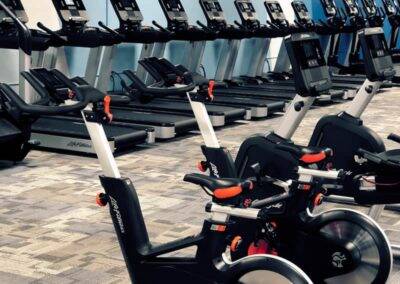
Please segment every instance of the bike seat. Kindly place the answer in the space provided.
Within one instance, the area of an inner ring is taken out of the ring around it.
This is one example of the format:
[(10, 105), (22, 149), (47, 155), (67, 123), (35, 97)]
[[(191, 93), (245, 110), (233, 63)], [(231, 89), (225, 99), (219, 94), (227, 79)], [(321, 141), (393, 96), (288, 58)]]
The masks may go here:
[(254, 187), (251, 181), (234, 178), (218, 178), (194, 173), (185, 175), (184, 180), (185, 182), (189, 182), (201, 186), (205, 189), (207, 193), (218, 199), (226, 199), (235, 197), (241, 194), (245, 190), (250, 190)]
[(295, 144), (279, 144), (278, 149), (289, 152), (290, 153), (299, 159), (299, 161), (305, 164), (311, 164), (318, 163), (333, 155), (332, 149), (328, 148), (310, 147), (294, 145)]

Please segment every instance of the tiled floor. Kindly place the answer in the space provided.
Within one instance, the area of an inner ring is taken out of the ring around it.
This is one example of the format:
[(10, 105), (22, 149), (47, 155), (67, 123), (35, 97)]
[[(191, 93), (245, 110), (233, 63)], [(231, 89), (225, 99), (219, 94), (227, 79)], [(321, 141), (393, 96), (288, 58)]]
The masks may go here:
[[(0, 170), (0, 283), (124, 283), (129, 281), (107, 209), (96, 207), (94, 200), (95, 194), (101, 190), (97, 176), (101, 173), (97, 159), (33, 151), (23, 164)], [(117, 161), (122, 173), (132, 179), (138, 191), (152, 240), (156, 242), (165, 242), (181, 236), (196, 233), (205, 215), (204, 206), (209, 199), (198, 187), (181, 182), (185, 173), (196, 171), (196, 164), (202, 157), (200, 146), (202, 142), (200, 135), (193, 135), (168, 143), (161, 143), (154, 146), (139, 148), (129, 154), (118, 157)], [(392, 90), (391, 92), (378, 95), (371, 104), (364, 116), (366, 124), (383, 136), (393, 132), (400, 133), (399, 101), (400, 90)], [(243, 139), (251, 134), (265, 132), (279, 123), (279, 118), (254, 122), (244, 122), (216, 132), (222, 144), (234, 153)], [(310, 136), (314, 125), (322, 115), (336, 112), (345, 108), (343, 104), (311, 110), (295, 136), (295, 141), (305, 143)], [(400, 214), (385, 212), (380, 221), (383, 227), (392, 230), (390, 236), (392, 240), (400, 239)], [(400, 283), (400, 277), (396, 274), (397, 269), (393, 274), (392, 283)], [(395, 147), (395, 143), (387, 142), (388, 148)]]

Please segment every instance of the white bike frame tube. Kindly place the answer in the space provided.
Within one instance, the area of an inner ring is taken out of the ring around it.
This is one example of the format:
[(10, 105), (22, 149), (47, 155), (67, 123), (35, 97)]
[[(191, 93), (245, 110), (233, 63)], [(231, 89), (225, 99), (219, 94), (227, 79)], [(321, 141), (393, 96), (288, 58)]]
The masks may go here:
[(210, 211), (211, 213), (224, 214), (231, 216), (248, 219), (254, 220), (258, 219), (258, 215), (260, 211), (260, 209), (248, 208), (245, 209), (226, 206), (222, 206), (214, 203), (213, 202)]
[[(278, 127), (274, 132), (279, 136), (285, 139), (291, 139), (293, 135), (296, 130), (313, 103), (316, 97), (303, 97), (297, 94), (292, 101)], [(303, 102), (304, 106), (302, 107), (300, 111), (295, 110), (295, 105), (302, 102)]]
[(216, 135), (206, 108), (204, 103), (202, 102), (192, 101), (189, 92), (187, 95), (194, 114), (199, 128), (204, 141), (205, 145), (206, 146), (210, 148), (220, 148), (220, 145)]
[(366, 79), (362, 86), (346, 111), (346, 113), (356, 118), (359, 118), (363, 113), (383, 83), (383, 82), (380, 81), (372, 82), (367, 79)]
[(311, 169), (300, 167), (298, 167), (297, 173), (300, 175), (307, 176), (311, 176), (317, 178), (323, 178), (327, 179), (336, 180), (338, 179), (340, 174), (341, 174), (341, 171), (329, 170), (331, 171), (326, 171)]
[[(99, 161), (102, 169), (105, 176), (113, 178), (121, 178), (119, 170), (112, 152), (108, 142), (108, 140), (104, 131), (103, 125), (99, 123), (87, 121), (83, 110), (81, 113), (90, 136), (91, 140)], [(91, 107), (87, 107), (86, 110), (91, 110)]]

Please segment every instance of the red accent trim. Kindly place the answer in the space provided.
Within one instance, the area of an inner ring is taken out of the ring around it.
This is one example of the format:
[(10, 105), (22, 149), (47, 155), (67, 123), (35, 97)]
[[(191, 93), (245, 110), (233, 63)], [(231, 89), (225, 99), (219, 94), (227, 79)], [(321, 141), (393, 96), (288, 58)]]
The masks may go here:
[(107, 203), (103, 201), (102, 197), (102, 193), (98, 193), (96, 196), (96, 204), (102, 207), (106, 206), (107, 204)]
[(254, 188), (254, 184), (251, 180), (250, 183), (249, 190), (253, 190)]
[(230, 251), (233, 252), (237, 251), (238, 247), (240, 244), (240, 243), (242, 240), (241, 236), (236, 236), (232, 241), (230, 247)]
[(313, 205), (315, 206), (313, 207), (316, 207), (320, 205), (321, 205), (323, 198), (323, 194), (320, 193), (316, 195), (314, 199)]
[(208, 96), (210, 100), (213, 100), (214, 98), (214, 92), (215, 82), (214, 80), (210, 80), (209, 82), (208, 89)]
[(255, 242), (254, 242), (249, 246), (248, 251), (248, 255), (263, 254), (267, 254), (270, 250), (269, 248), (269, 244), (264, 240), (259, 240)]
[(238, 186), (235, 186), (227, 188), (216, 189), (214, 192), (214, 196), (218, 199), (226, 199), (235, 197), (242, 193), (242, 188), (239, 184)]
[(204, 172), (206, 172), (207, 169), (204, 162), (202, 161), (200, 162), (198, 162), (197, 167), (199, 170), (199, 171)]
[(224, 232), (226, 230), (226, 226), (224, 225), (217, 225), (216, 230), (214, 231), (220, 232)]
[(327, 157), (325, 152), (319, 152), (321, 153), (313, 154), (305, 154), (299, 159), (303, 162), (307, 164), (311, 164), (323, 161)]
[(69, 89), (68, 92), (68, 97), (69, 99), (73, 99), (76, 95), (73, 91)]
[(309, 191), (311, 189), (311, 185), (309, 184), (302, 184), (301, 187), (302, 190), (305, 191)]
[(110, 106), (111, 102), (111, 97), (107, 95), (107, 96), (104, 97), (104, 102), (103, 100), (104, 106), (104, 112), (109, 120), (109, 122), (111, 122), (113, 118), (113, 115), (112, 115)]

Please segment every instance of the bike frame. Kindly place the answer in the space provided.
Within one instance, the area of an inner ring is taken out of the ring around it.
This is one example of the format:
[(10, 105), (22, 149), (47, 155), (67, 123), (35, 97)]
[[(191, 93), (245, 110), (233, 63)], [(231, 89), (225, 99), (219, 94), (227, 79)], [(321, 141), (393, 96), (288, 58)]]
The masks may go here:
[[(130, 179), (122, 178), (108, 143), (102, 124), (95, 120), (95, 116), (91, 110), (94, 106), (90, 105), (81, 113), (91, 138), (104, 174), (100, 179), (108, 198), (111, 216), (124, 258), (132, 281), (136, 283), (155, 283), (161, 278), (168, 283), (172, 282), (187, 283), (212, 283), (219, 282), (228, 283), (258, 267), (265, 270), (273, 269), (292, 279), (299, 279), (299, 275), (304, 279), (310, 279), (302, 271), (288, 261), (276, 256), (264, 255), (257, 255), (245, 258), (235, 262), (231, 262), (223, 256), (226, 249), (229, 230), (229, 220), (231, 216), (253, 220), (258, 220), (259, 209), (253, 209), (229, 208), (229, 212), (220, 212), (212, 209), (212, 203), (206, 207), (211, 214), (210, 218), (204, 221), (202, 230), (198, 235), (188, 237), (157, 246), (152, 245), (149, 238), (136, 191)], [(164, 255), (190, 247), (197, 247), (195, 257), (169, 257)], [(272, 266), (274, 261), (279, 262), (283, 267)], [(219, 206), (223, 208), (228, 206)]]

